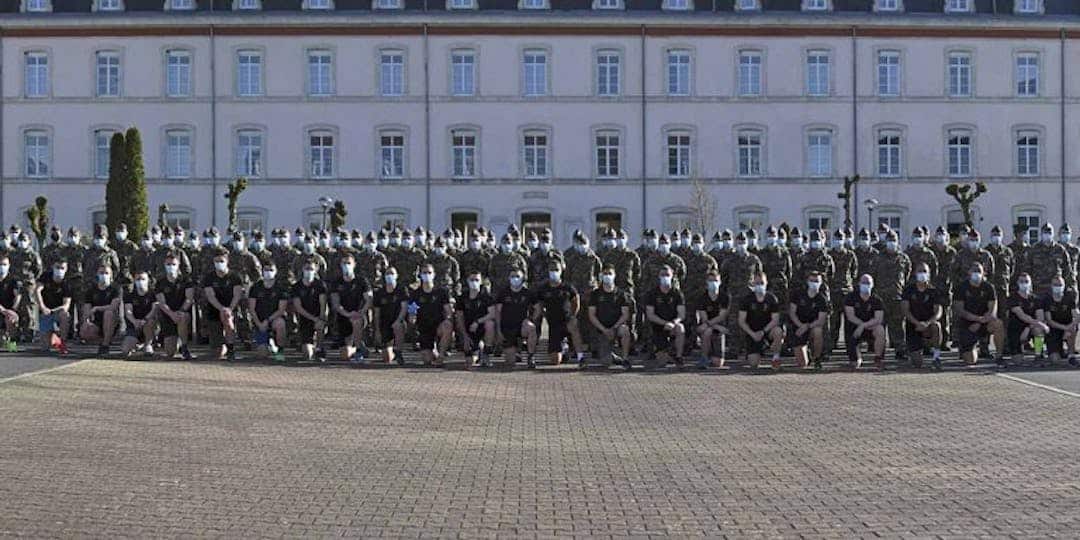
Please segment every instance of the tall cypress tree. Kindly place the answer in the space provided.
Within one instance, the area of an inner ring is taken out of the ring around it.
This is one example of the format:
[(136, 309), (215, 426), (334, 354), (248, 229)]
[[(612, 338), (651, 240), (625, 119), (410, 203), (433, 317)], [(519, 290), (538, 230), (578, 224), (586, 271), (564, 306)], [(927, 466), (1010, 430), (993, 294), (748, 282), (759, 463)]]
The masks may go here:
[(120, 223), (124, 221), (123, 181), (126, 175), (126, 148), (124, 135), (118, 131), (110, 138), (110, 152), (109, 171), (105, 194), (106, 206), (106, 223), (111, 231), (115, 231)]
[(129, 232), (129, 236), (133, 238), (141, 238), (149, 227), (149, 211), (148, 198), (142, 154), (141, 136), (137, 128), (132, 127), (127, 130), (124, 138), (125, 146), (125, 159), (126, 169), (122, 184), (123, 216)]

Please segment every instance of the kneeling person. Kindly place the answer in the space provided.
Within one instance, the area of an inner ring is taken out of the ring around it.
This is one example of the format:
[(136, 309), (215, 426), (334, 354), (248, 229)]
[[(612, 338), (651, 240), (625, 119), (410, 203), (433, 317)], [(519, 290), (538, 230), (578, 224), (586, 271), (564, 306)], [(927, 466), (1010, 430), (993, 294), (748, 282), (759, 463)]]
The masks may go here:
[(22, 284), (15, 276), (10, 273), (10, 261), (8, 255), (0, 253), (0, 315), (3, 319), (3, 333), (0, 337), (0, 346), (11, 353), (17, 350), (15, 337), (18, 333), (19, 319), (18, 312), (22, 299)]
[[(390, 266), (385, 272), (382, 285), (374, 292), (373, 299), (374, 308), (373, 317), (376, 346), (381, 347), (383, 360), (388, 363), (395, 359), (395, 348), (401, 348), (404, 342), (406, 317), (409, 298), (409, 292), (406, 286), (397, 284), (397, 270)], [(396, 359), (400, 365), (404, 363), (404, 355)]]
[(461, 336), (465, 352), (471, 357), (465, 362), (467, 368), (478, 361), (485, 367), (491, 365), (488, 356), (488, 348), (494, 345), (496, 327), (495, 320), (496, 316), (494, 302), (489, 294), (482, 290), (482, 277), (480, 271), (472, 271), (467, 277), (467, 292), (460, 295), (455, 305), (456, 312), (455, 317), (457, 329)]
[(42, 275), (38, 281), (35, 291), (35, 295), (39, 310), (39, 331), (41, 335), (41, 345), (44, 351), (48, 352), (52, 347), (55, 339), (57, 351), (62, 354), (67, 354), (67, 348), (64, 342), (67, 336), (70, 320), (72, 296), (70, 281), (66, 280), (67, 262), (61, 259), (54, 262), (50, 272)]
[(322, 338), (326, 327), (327, 289), (317, 272), (317, 263), (312, 259), (303, 264), (301, 271), (301, 277), (294, 285), (291, 292), (293, 310), (297, 317), (298, 322), (297, 335), (304, 360), (310, 361), (316, 358), (321, 362), (325, 362), (325, 352), (322, 346)]
[[(1044, 337), (1049, 332), (1049, 328), (1038, 315), (1039, 302), (1032, 292), (1032, 284), (1030, 274), (1022, 273), (1017, 276), (1017, 290), (1010, 295), (1007, 302), (1008, 312), (1008, 322), (1006, 330), (1006, 340), (1005, 351), (1013, 362), (1019, 361), (1023, 354), (1024, 345), (1030, 343), (1033, 338)], [(1042, 354), (1042, 350), (1036, 352)]]
[(914, 269), (914, 283), (908, 285), (901, 294), (901, 310), (905, 323), (905, 338), (909, 357), (915, 369), (921, 367), (926, 349), (930, 348), (934, 369), (941, 370), (941, 352), (942, 332), (941, 319), (943, 315), (943, 300), (938, 291), (930, 282), (929, 266), (925, 263), (918, 263)]
[(824, 350), (824, 329), (831, 311), (831, 304), (827, 293), (821, 291), (824, 276), (819, 272), (813, 271), (808, 274), (805, 290), (798, 291), (792, 298), (789, 308), (789, 316), (792, 325), (789, 337), (799, 367), (804, 368), (809, 364), (808, 360), (812, 360), (815, 369), (821, 369)]
[(363, 362), (366, 352), (363, 341), (368, 314), (371, 308), (372, 296), (371, 286), (365, 277), (355, 275), (355, 256), (347, 251), (342, 257), (340, 262), (341, 276), (331, 292), (331, 306), (338, 320), (337, 327), (339, 332), (349, 332), (341, 349), (342, 359), (357, 363)]
[(124, 295), (124, 305), (125, 317), (127, 324), (124, 338), (122, 342), (122, 355), (129, 358), (141, 342), (144, 355), (150, 357), (153, 353), (153, 343), (156, 336), (158, 311), (156, 295), (150, 291), (149, 274), (145, 271), (136, 271), (132, 276), (132, 291)]
[(240, 275), (230, 270), (228, 253), (223, 247), (203, 249), (213, 249), (213, 270), (202, 279), (203, 291), (207, 306), (204, 314), (208, 327), (211, 331), (211, 344), (218, 349), (217, 360), (235, 361), (236, 357), (234, 345), (236, 330), (235, 312), (243, 293), (243, 280)]
[(185, 359), (189, 361), (193, 358), (188, 345), (191, 327), (191, 308), (194, 302), (194, 291), (191, 281), (180, 273), (179, 258), (176, 253), (171, 251), (165, 255), (164, 270), (164, 278), (156, 282), (155, 289), (159, 315), (156, 320), (163, 340), (163, 356), (168, 359), (173, 358), (179, 349)]
[(509, 277), (509, 287), (502, 290), (496, 301), (496, 317), (499, 333), (503, 340), (503, 353), (504, 363), (512, 364), (515, 360), (518, 350), (523, 339), (526, 345), (528, 368), (535, 368), (535, 353), (537, 340), (535, 324), (529, 319), (531, 309), (534, 303), (532, 293), (525, 287), (523, 271), (516, 268), (511, 270)]
[(562, 260), (553, 259), (548, 264), (548, 280), (535, 291), (535, 308), (533, 320), (540, 320), (541, 316), (546, 320), (549, 330), (548, 350), (551, 362), (555, 365), (560, 365), (563, 361), (562, 342), (569, 337), (577, 353), (578, 364), (584, 363), (584, 347), (577, 323), (577, 314), (580, 308), (580, 297), (575, 287), (562, 279), (563, 265)]
[(283, 280), (277, 280), (277, 267), (272, 258), (267, 257), (262, 261), (261, 280), (251, 284), (247, 297), (248, 311), (251, 315), (254, 328), (253, 340), (257, 357), (262, 360), (273, 354), (277, 360), (282, 360), (281, 350), (287, 343), (285, 318), (288, 311), (289, 291)]
[(1075, 354), (1077, 327), (1080, 322), (1080, 312), (1077, 301), (1077, 292), (1072, 289), (1066, 289), (1063, 277), (1059, 275), (1054, 277), (1051, 282), (1050, 292), (1043, 300), (1038, 311), (1039, 317), (1049, 328), (1046, 340), (1048, 352), (1051, 362), (1057, 363), (1064, 357), (1068, 359), (1068, 363), (1073, 367), (1080, 365)]
[(666, 356), (670, 352), (676, 365), (681, 366), (683, 362), (683, 350), (685, 343), (685, 299), (681, 291), (673, 286), (674, 271), (670, 266), (665, 265), (660, 268), (658, 285), (645, 298), (646, 319), (652, 324), (651, 332), (658, 366), (651, 367), (662, 367), (668, 363)]
[(723, 367), (725, 360), (725, 336), (730, 333), (725, 324), (729, 315), (730, 298), (727, 292), (720, 289), (721, 282), (719, 273), (715, 270), (710, 270), (706, 276), (706, 296), (698, 302), (696, 317), (698, 323), (697, 333), (701, 341), (702, 352), (698, 367), (707, 368), (710, 362), (714, 367)]
[(588, 316), (590, 323), (596, 330), (596, 339), (598, 343), (594, 344), (593, 351), (610, 352), (613, 344), (618, 344), (622, 358), (615, 357), (611, 354), (603, 354), (604, 358), (599, 358), (603, 363), (610, 364), (611, 360), (622, 361), (627, 369), (631, 368), (630, 354), (633, 338), (629, 325), (631, 300), (626, 292), (615, 285), (615, 266), (607, 265), (601, 270), (601, 286), (590, 293), (588, 303)]
[(982, 264), (976, 263), (970, 268), (969, 279), (960, 284), (954, 296), (954, 302), (958, 320), (959, 334), (958, 339), (961, 356), (968, 365), (975, 365), (977, 356), (975, 350), (982, 337), (993, 337), (997, 364), (1001, 367), (1006, 367), (1004, 356), (1005, 329), (1003, 322), (996, 316), (998, 299), (994, 287), (985, 281)]
[(744, 296), (739, 305), (738, 324), (745, 335), (744, 346), (750, 367), (756, 369), (760, 364), (761, 356), (768, 351), (772, 353), (771, 367), (775, 370), (780, 369), (780, 352), (783, 345), (784, 331), (780, 319), (780, 304), (778, 298), (767, 290), (767, 278), (764, 272), (756, 271), (752, 276), (751, 293)]
[(845, 299), (845, 339), (848, 359), (853, 369), (858, 369), (862, 363), (860, 345), (865, 342), (873, 352), (876, 366), (880, 370), (884, 369), (884, 357), (886, 334), (884, 323), (884, 304), (877, 296), (872, 294), (874, 282), (870, 274), (863, 274), (860, 278), (857, 290), (849, 294)]
[(410, 298), (410, 318), (417, 331), (423, 364), (442, 366), (441, 356), (448, 350), (452, 337), (452, 322), (454, 311), (453, 300), (446, 289), (434, 286), (434, 267), (430, 264), (423, 264), (420, 268), (420, 287), (412, 291)]
[(110, 345), (119, 320), (119, 308), (121, 301), (121, 295), (119, 289), (113, 285), (112, 280), (113, 276), (111, 266), (104, 264), (98, 267), (94, 286), (84, 294), (82, 313), (83, 319), (80, 331), (80, 336), (90, 342), (99, 341), (98, 355), (108, 355)]

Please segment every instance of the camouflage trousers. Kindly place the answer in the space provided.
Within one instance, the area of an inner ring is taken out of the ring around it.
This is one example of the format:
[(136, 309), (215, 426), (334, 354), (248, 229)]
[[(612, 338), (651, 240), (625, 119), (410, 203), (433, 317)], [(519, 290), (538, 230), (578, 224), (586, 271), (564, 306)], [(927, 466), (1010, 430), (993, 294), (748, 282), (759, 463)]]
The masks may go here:
[(890, 345), (898, 352), (906, 351), (906, 339), (903, 325), (904, 321), (901, 308), (901, 301), (897, 298), (891, 298), (883, 300), (884, 314), (884, 321)]
[(851, 291), (845, 291), (840, 294), (839, 298), (834, 298), (829, 319), (828, 337), (825, 349), (827, 351), (831, 351), (838, 347), (839, 342), (840, 332), (843, 327), (845, 319), (844, 312), (845, 314), (843, 299)]
[(18, 330), (18, 339), (23, 340), (32, 339), (32, 332), (37, 328), (37, 306), (30, 288), (25, 288), (20, 291), (21, 300), (17, 312), (19, 317)]

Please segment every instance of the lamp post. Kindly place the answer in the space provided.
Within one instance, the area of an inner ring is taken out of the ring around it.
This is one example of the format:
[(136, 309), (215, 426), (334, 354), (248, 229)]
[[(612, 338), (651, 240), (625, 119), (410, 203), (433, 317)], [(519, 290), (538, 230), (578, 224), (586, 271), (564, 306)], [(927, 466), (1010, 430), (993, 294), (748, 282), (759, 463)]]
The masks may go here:
[(328, 196), (323, 196), (318, 199), (318, 201), (322, 208), (322, 230), (326, 230), (327, 226), (327, 216), (329, 208), (334, 204), (334, 199)]
[(873, 198), (869, 198), (864, 201), (864, 204), (867, 210), (868, 214), (868, 220), (867, 225), (868, 229), (872, 230), (874, 226), (872, 217), (874, 210), (878, 204), (877, 200)]

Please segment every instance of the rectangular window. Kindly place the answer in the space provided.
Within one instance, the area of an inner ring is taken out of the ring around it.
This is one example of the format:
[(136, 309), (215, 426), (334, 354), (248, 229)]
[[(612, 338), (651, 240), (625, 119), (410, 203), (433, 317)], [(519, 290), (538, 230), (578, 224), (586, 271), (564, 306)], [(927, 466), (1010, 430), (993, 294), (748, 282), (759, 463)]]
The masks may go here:
[(120, 10), (121, 8), (120, 0), (98, 0), (98, 11), (113, 11)]
[(602, 131), (597, 133), (595, 137), (596, 157), (596, 174), (598, 178), (615, 178), (619, 176), (620, 166), (619, 146), (620, 142), (618, 133), (613, 131)]
[(617, 96), (620, 92), (620, 57), (618, 53), (614, 51), (600, 51), (597, 56), (597, 94), (601, 96)]
[(237, 7), (241, 10), (255, 10), (259, 9), (259, 0), (238, 0)]
[(807, 171), (809, 175), (817, 177), (830, 176), (832, 173), (832, 141), (831, 132), (822, 130), (820, 131), (813, 131), (809, 133), (807, 141)]
[(400, 133), (383, 133), (380, 137), (380, 150), (381, 172), (382, 178), (396, 179), (404, 177), (404, 135)]
[(116, 97), (120, 95), (120, 59), (118, 54), (114, 52), (98, 52), (96, 55), (96, 95), (99, 97)]
[(690, 52), (685, 50), (671, 50), (667, 55), (668, 95), (677, 96), (686, 96), (690, 94), (690, 79), (691, 57)]
[(765, 212), (753, 210), (737, 211), (736, 218), (736, 222), (739, 230), (743, 231), (752, 230), (758, 230), (768, 222), (768, 217)]
[(404, 54), (399, 51), (383, 51), (380, 56), (380, 78), (381, 94), (384, 96), (399, 96), (404, 94)]
[(686, 178), (690, 176), (691, 172), (691, 138), (689, 133), (681, 132), (676, 132), (667, 134), (667, 175), (672, 178)]
[(476, 62), (475, 55), (472, 51), (462, 50), (458, 51), (454, 51), (451, 56), (452, 72), (452, 94), (456, 96), (470, 96), (475, 94), (475, 66)]
[(241, 51), (238, 53), (237, 80), (237, 94), (240, 96), (258, 96), (262, 94), (262, 57), (260, 53), (256, 51)]
[(48, 57), (45, 53), (37, 52), (28, 52), (25, 56), (25, 93), (27, 97), (46, 97), (49, 93), (49, 72)]
[(180, 130), (166, 132), (166, 140), (165, 173), (168, 178), (189, 178), (192, 173), (192, 139), (190, 131)]
[(376, 8), (381, 9), (399, 9), (401, 6), (399, 0), (377, 0)]
[(169, 97), (187, 97), (191, 95), (191, 54), (187, 51), (175, 50), (171, 50), (166, 52), (166, 92)]
[(1016, 150), (1017, 148), (1017, 173), (1021, 176), (1035, 176), (1039, 174), (1039, 133), (1031, 131), (1022, 131), (1017, 134)]
[(530, 96), (542, 96), (547, 94), (547, 59), (546, 52), (538, 50), (530, 50), (524, 52), (524, 73), (525, 95)]
[(332, 134), (325, 132), (313, 132), (309, 134), (309, 145), (310, 173), (312, 178), (329, 178), (333, 176), (334, 172), (334, 138)]
[(621, 8), (619, 0), (597, 0), (596, 5), (597, 9), (617, 9)]
[(1038, 95), (1039, 81), (1039, 58), (1037, 54), (1031, 53), (1026, 53), (1016, 56), (1016, 69), (1017, 95), (1024, 97), (1032, 97)]
[(451, 0), (450, 5), (451, 9), (471, 9), (474, 7), (473, 0)]
[(546, 178), (548, 175), (548, 138), (545, 132), (527, 132), (524, 134), (523, 147), (524, 171), (526, 178), (534, 179), (537, 178)]
[(739, 53), (739, 58), (738, 87), (740, 96), (757, 96), (761, 94), (762, 72), (762, 58), (761, 54), (755, 51), (744, 51)]
[(948, 57), (948, 91), (950, 97), (971, 97), (971, 79), (972, 71), (971, 56), (966, 53), (951, 53)]
[(896, 51), (880, 51), (878, 54), (878, 61), (877, 65), (878, 75), (878, 96), (891, 97), (898, 96), (900, 92), (900, 53)]
[(970, 11), (970, 0), (946, 0), (946, 11), (953, 12), (965, 12)]
[(761, 162), (762, 158), (762, 136), (760, 132), (750, 131), (746, 131), (738, 133), (738, 170), (739, 176), (746, 177), (753, 177), (760, 176), (762, 172)]
[(1017, 0), (1016, 5), (1016, 13), (1029, 14), (1038, 13), (1039, 9), (1038, 0)]
[(314, 50), (308, 52), (308, 79), (309, 95), (316, 96), (328, 96), (333, 93), (332, 84), (333, 79), (332, 74), (332, 57), (330, 52), (325, 50)]
[(827, 0), (806, 0), (806, 9), (812, 11), (819, 11), (826, 10), (828, 6), (827, 4)]
[(522, 0), (521, 5), (523, 9), (542, 9), (546, 8), (545, 0)]
[(307, 0), (307, 8), (315, 10), (326, 10), (330, 9), (331, 5), (329, 0)]
[(830, 91), (830, 60), (828, 52), (824, 51), (809, 51), (807, 55), (806, 74), (806, 91), (808, 95), (815, 96), (827, 96)]
[(901, 139), (901, 135), (899, 131), (884, 130), (879, 132), (877, 144), (878, 148), (878, 175), (884, 177), (895, 177), (900, 175)]
[(246, 211), (242, 210), (237, 212), (237, 224), (238, 230), (248, 232), (257, 230), (261, 231), (265, 229), (265, 221), (263, 212), (255, 211)]
[(1017, 217), (1017, 225), (1023, 228), (1030, 244), (1034, 244), (1038, 242), (1042, 223), (1041, 213), (1033, 211), (1021, 212)]
[(808, 216), (808, 230), (816, 230), (827, 231), (831, 228), (832, 218), (832, 214), (828, 212), (811, 212)]
[(26, 0), (25, 6), (26, 12), (45, 12), (49, 11), (49, 5), (48, 0)]
[(876, 216), (876, 220), (879, 225), (882, 224), (886, 225), (893, 230), (901, 230), (902, 226), (902, 216), (899, 214), (891, 212), (882, 212)]
[(898, 0), (877, 0), (877, 11), (898, 11), (899, 7)]
[(971, 155), (972, 149), (970, 132), (964, 131), (955, 131), (949, 133), (947, 146), (948, 164), (948, 171), (950, 176), (966, 177), (971, 175)]
[(94, 156), (94, 172), (95, 178), (108, 178), (111, 158), (111, 138), (114, 132), (107, 130), (97, 130), (94, 134), (95, 151)]
[(758, 9), (757, 0), (738, 0), (738, 10), (754, 10)]
[(262, 177), (263, 138), (261, 132), (256, 130), (242, 130), (237, 133), (237, 146), (236, 175), (249, 178)]
[(47, 133), (43, 131), (27, 131), (24, 136), (24, 141), (26, 161), (25, 174), (27, 177), (38, 178), (48, 177), (51, 173), (50, 150), (50, 141)]
[(689, 0), (665, 0), (666, 9), (677, 10), (689, 10)]
[(452, 175), (456, 178), (471, 178), (476, 176), (476, 136), (473, 131), (465, 130), (454, 130), (451, 135), (452, 141)]
[(190, 10), (194, 9), (194, 0), (170, 0), (170, 10)]

